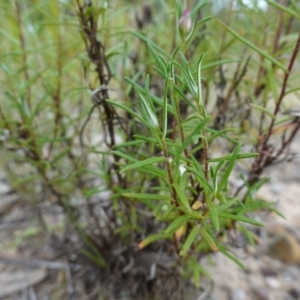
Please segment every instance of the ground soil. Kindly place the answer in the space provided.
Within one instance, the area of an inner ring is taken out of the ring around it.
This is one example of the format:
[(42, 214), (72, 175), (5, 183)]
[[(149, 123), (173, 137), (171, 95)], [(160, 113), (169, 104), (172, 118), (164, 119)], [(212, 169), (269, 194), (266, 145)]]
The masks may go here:
[[(253, 216), (265, 224), (262, 229), (252, 228), (257, 237), (257, 246), (251, 246), (239, 235), (235, 232), (230, 232), (227, 238), (233, 253), (237, 255), (244, 264), (246, 269), (241, 268), (220, 253), (216, 253), (205, 258), (200, 262), (210, 274), (210, 278), (203, 277), (201, 283), (201, 289), (196, 291), (190, 287), (182, 288), (183, 282), (173, 274), (165, 270), (160, 280), (154, 285), (161, 290), (147, 297), (145, 290), (136, 299), (170, 299), (170, 294), (162, 292), (166, 290), (178, 291), (173, 293), (172, 299), (215, 300), (266, 300), (285, 300), (300, 299), (300, 197), (300, 136), (298, 136), (290, 150), (295, 155), (291, 161), (278, 164), (267, 169), (264, 175), (270, 177), (270, 181), (259, 192), (259, 197), (275, 204), (276, 209), (284, 215), (285, 219), (273, 213), (259, 212)], [(80, 255), (81, 243), (77, 235), (71, 230), (66, 232), (65, 228), (60, 229), (59, 225), (63, 218), (63, 214), (59, 207), (42, 204), (42, 208), (46, 221), (56, 227), (55, 233), (48, 233), (35, 229), (40, 227), (38, 212), (30, 202), (22, 201), (22, 197), (10, 192), (10, 188), (5, 180), (5, 174), (1, 174), (0, 239), (0, 299), (10, 300), (21, 299), (131, 299), (124, 289), (116, 294), (119, 285), (108, 272), (106, 282), (100, 283), (98, 279), (104, 277), (88, 260), (84, 260)], [(132, 288), (140, 289), (143, 284), (152, 284), (147, 279), (148, 274), (141, 272), (130, 277), (127, 284)], [(100, 290), (106, 291), (102, 293), (103, 298), (99, 297)]]

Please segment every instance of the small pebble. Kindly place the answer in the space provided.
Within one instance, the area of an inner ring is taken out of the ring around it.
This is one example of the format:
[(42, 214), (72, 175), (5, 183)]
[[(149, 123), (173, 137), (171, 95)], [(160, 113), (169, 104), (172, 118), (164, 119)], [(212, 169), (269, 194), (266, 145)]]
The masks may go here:
[(268, 294), (268, 290), (262, 287), (256, 287), (252, 289), (253, 297), (254, 295), (253, 299), (258, 300), (269, 300)]
[(266, 281), (267, 286), (271, 288), (272, 289), (277, 289), (281, 288), (281, 284), (279, 280), (273, 277), (266, 277), (265, 281)]
[(271, 242), (270, 241), (267, 253), (267, 254), (273, 258), (277, 259), (283, 262), (294, 263), (296, 263), (300, 261), (300, 245), (297, 240), (295, 236), (287, 232), (283, 233), (282, 233), (275, 235)]
[(282, 185), (277, 182), (272, 183), (270, 185), (270, 189), (273, 193), (277, 195), (281, 193), (283, 189)]
[(243, 289), (239, 288), (236, 288), (232, 290), (231, 295), (231, 300), (245, 300), (247, 299), (247, 295), (245, 291)]
[(299, 279), (300, 277), (300, 269), (298, 267), (291, 265), (284, 268), (284, 270), (282, 272), (282, 276), (284, 280), (284, 281), (288, 282), (292, 282)]
[(257, 254), (257, 250), (256, 247), (255, 247), (251, 245), (246, 245), (246, 251), (248, 254), (253, 256)]
[(288, 292), (290, 296), (294, 299), (300, 299), (300, 293), (297, 289), (293, 288), (291, 288)]
[(262, 267), (260, 270), (261, 274), (265, 277), (275, 277), (279, 274), (278, 273), (275, 269), (268, 267)]

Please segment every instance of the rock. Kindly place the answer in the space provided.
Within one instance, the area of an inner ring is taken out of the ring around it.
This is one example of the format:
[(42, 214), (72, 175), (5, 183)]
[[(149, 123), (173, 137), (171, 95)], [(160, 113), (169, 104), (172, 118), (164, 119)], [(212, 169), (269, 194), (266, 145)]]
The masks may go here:
[(283, 187), (280, 183), (276, 182), (270, 184), (270, 189), (273, 193), (277, 195), (281, 193), (282, 193), (283, 189)]
[(21, 291), (44, 280), (47, 274), (45, 270), (41, 269), (37, 269), (35, 270), (31, 270), (21, 271), (23, 270), (12, 272), (1, 272), (0, 277), (0, 297), (2, 297), (10, 295), (19, 291)]
[(273, 269), (275, 268), (267, 267), (262, 267), (260, 270), (261, 274), (265, 277), (276, 277), (278, 274), (277, 270)]
[(260, 300), (269, 300), (268, 291), (266, 288), (260, 287), (256, 287), (252, 289), (253, 298), (251, 299)]
[(253, 256), (257, 254), (257, 251), (256, 247), (255, 247), (251, 245), (246, 245), (245, 247), (246, 251), (248, 254)]
[(296, 239), (291, 233), (287, 232), (283, 233), (280, 233), (274, 236), (274, 237), (268, 245), (267, 254), (273, 258), (277, 259), (284, 262), (291, 263), (295, 263), (300, 262), (300, 245)]
[(286, 266), (282, 272), (282, 276), (284, 281), (287, 282), (297, 282), (299, 280), (300, 276), (300, 270), (297, 266), (291, 265), (290, 266)]
[(294, 299), (300, 299), (300, 294), (299, 290), (295, 289), (296, 288), (291, 288), (288, 292), (290, 296)]
[(281, 284), (279, 280), (273, 277), (267, 277), (265, 280), (266, 283), (268, 287), (270, 287), (272, 289), (280, 289), (282, 285)]
[(231, 293), (231, 298), (229, 299), (234, 300), (246, 300), (248, 299), (247, 296), (246, 292), (242, 289), (240, 288), (237, 288), (233, 289)]

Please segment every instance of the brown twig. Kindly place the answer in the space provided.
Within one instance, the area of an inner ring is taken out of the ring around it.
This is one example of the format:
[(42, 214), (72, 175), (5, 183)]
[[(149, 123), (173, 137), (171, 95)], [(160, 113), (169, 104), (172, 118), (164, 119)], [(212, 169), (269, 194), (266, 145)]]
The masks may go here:
[[(264, 168), (269, 165), (271, 161), (274, 161), (283, 150), (283, 148), (281, 148), (274, 158), (270, 158), (270, 153), (268, 144), (271, 136), (274, 131), (275, 122), (275, 118), (273, 118), (269, 126), (268, 131), (264, 138), (263, 138), (262, 142), (257, 144), (257, 149), (260, 154), (255, 160), (253, 164), (249, 183), (253, 183), (258, 179)], [(297, 41), (290, 59), (289, 64), (282, 83), (280, 95), (279, 95), (273, 114), (276, 117), (280, 110), (281, 105), (284, 97), (286, 93), (287, 83), (300, 48), (300, 32), (299, 32)], [(295, 129), (288, 140), (284, 143), (282, 145), (284, 148), (291, 142), (299, 128), (299, 126), (296, 126)]]

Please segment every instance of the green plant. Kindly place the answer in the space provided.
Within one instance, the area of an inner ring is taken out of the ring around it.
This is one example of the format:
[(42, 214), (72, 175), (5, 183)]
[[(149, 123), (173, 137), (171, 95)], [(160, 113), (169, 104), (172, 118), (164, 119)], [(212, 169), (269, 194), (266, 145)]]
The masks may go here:
[[(187, 8), (179, 1), (155, 1), (153, 6), (143, 6), (140, 13), (135, 16), (137, 28), (126, 28), (132, 4), (103, 1), (78, 1), (42, 1), (31, 6), (26, 1), (3, 5), (3, 22), (10, 25), (10, 31), (0, 31), (5, 38), (6, 53), (1, 60), (1, 74), (3, 101), (0, 105), (0, 125), (3, 133), (2, 154), (6, 160), (5, 167), (12, 186), (20, 192), (26, 191), (37, 207), (44, 199), (62, 207), (70, 223), (81, 236), (87, 246), (81, 252), (99, 267), (106, 269), (104, 276), (115, 270), (127, 270), (128, 258), (145, 249), (169, 254), (180, 267), (174, 269), (186, 278), (192, 278), (195, 285), (199, 287), (201, 274), (206, 274), (198, 259), (218, 250), (243, 267), (242, 263), (229, 251), (230, 245), (223, 243), (221, 236), (231, 229), (242, 231), (250, 243), (255, 244), (254, 234), (247, 224), (262, 226), (255, 218), (253, 213), (264, 208), (281, 214), (269, 203), (257, 198), (256, 193), (267, 180), (261, 176), (265, 168), (279, 161), (299, 130), (299, 116), (279, 113), (291, 107), (283, 99), (291, 92), (298, 96), (297, 72), (292, 73), (292, 67), (296, 64), (300, 38), (294, 31), (294, 23), (299, 21), (300, 12), (293, 0), (287, 7), (270, 1), (268, 11), (248, 7), (239, 1), (239, 13), (233, 13), (235, 7), (227, 7), (216, 17), (211, 16), (211, 7), (201, 0)], [(108, 200), (103, 194), (109, 191)], [(44, 223), (42, 212), (39, 220)], [(256, 26), (252, 27), (254, 17)]]

